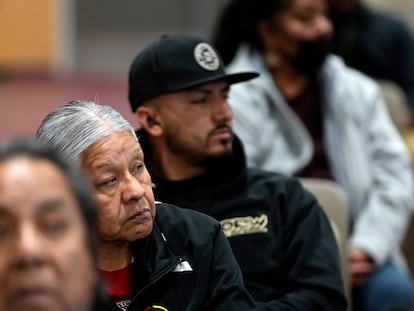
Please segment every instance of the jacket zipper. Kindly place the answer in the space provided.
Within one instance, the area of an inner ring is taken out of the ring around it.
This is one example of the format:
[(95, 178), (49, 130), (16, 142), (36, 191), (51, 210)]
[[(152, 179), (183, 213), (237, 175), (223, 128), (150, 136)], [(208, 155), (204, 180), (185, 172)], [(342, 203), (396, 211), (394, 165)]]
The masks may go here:
[(131, 302), (129, 306), (128, 305), (128, 310), (130, 310), (130, 308), (133, 304), (133, 302), (137, 300), (138, 296), (147, 289), (157, 282), (163, 277), (172, 271), (173, 271), (176, 266), (184, 260), (180, 257), (179, 257), (166, 268), (164, 272), (161, 273), (149, 283), (145, 286), (139, 291), (137, 293), (131, 300)]

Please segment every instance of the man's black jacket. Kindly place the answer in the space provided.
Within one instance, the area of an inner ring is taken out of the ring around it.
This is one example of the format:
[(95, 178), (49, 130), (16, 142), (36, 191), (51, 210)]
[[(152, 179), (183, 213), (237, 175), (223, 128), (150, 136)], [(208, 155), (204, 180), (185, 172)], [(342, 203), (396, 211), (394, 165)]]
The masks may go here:
[(240, 141), (235, 137), (232, 157), (212, 164), (206, 174), (187, 180), (171, 182), (155, 176), (151, 171), (151, 150), (144, 131), (138, 131), (138, 136), (144, 152), (146, 164), (152, 175), (156, 199), (208, 214), (220, 221), (224, 232), (229, 240), (244, 277), (245, 284), (261, 310), (299, 310), (338, 311), (346, 309), (347, 304), (343, 289), (338, 251), (330, 223), (323, 211), (313, 196), (303, 188), (298, 180), (278, 174), (246, 167), (244, 153)]

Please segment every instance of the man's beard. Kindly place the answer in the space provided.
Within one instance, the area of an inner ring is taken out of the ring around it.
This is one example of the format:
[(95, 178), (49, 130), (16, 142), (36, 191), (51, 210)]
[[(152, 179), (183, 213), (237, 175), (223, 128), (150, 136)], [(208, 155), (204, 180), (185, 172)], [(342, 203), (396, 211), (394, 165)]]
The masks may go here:
[[(211, 154), (204, 152), (202, 148), (198, 149), (192, 146), (188, 143), (184, 143), (176, 138), (179, 136), (172, 133), (168, 133), (166, 137), (166, 142), (167, 146), (171, 152), (181, 156), (187, 161), (193, 165), (202, 166), (214, 166), (218, 165), (220, 166), (225, 165), (231, 161), (233, 153), (232, 143), (233, 139), (229, 140), (227, 139), (222, 142), (223, 146), (222, 152)], [(226, 144), (228, 146), (226, 149)]]
[(205, 156), (203, 160), (201, 161), (203, 166), (210, 167), (225, 167), (233, 161), (233, 155), (232, 148), (229, 148), (218, 154), (210, 155)]

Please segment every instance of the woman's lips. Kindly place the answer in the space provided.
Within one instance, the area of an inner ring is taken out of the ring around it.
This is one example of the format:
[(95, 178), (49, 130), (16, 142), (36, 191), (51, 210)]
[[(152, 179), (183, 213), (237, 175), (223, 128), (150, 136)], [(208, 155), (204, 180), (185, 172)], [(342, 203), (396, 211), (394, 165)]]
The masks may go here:
[(33, 306), (39, 306), (43, 305), (50, 304), (52, 300), (55, 300), (56, 293), (55, 290), (49, 287), (34, 287), (30, 288), (18, 289), (14, 295), (16, 301), (17, 301), (21, 304)]
[(129, 220), (133, 220), (138, 221), (143, 220), (149, 217), (153, 218), (152, 217), (150, 211), (150, 209), (146, 208), (143, 209), (135, 213), (127, 219)]

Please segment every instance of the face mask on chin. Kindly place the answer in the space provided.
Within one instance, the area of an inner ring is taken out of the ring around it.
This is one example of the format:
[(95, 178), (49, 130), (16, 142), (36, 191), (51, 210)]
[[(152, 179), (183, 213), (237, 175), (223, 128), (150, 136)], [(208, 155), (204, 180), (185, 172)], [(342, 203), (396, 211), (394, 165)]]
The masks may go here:
[(332, 37), (315, 40), (303, 40), (299, 42), (299, 46), (297, 55), (292, 57), (290, 61), (291, 65), (299, 71), (308, 74), (313, 74), (317, 72), (320, 68), (325, 60), (327, 56), (332, 50), (332, 38)]

